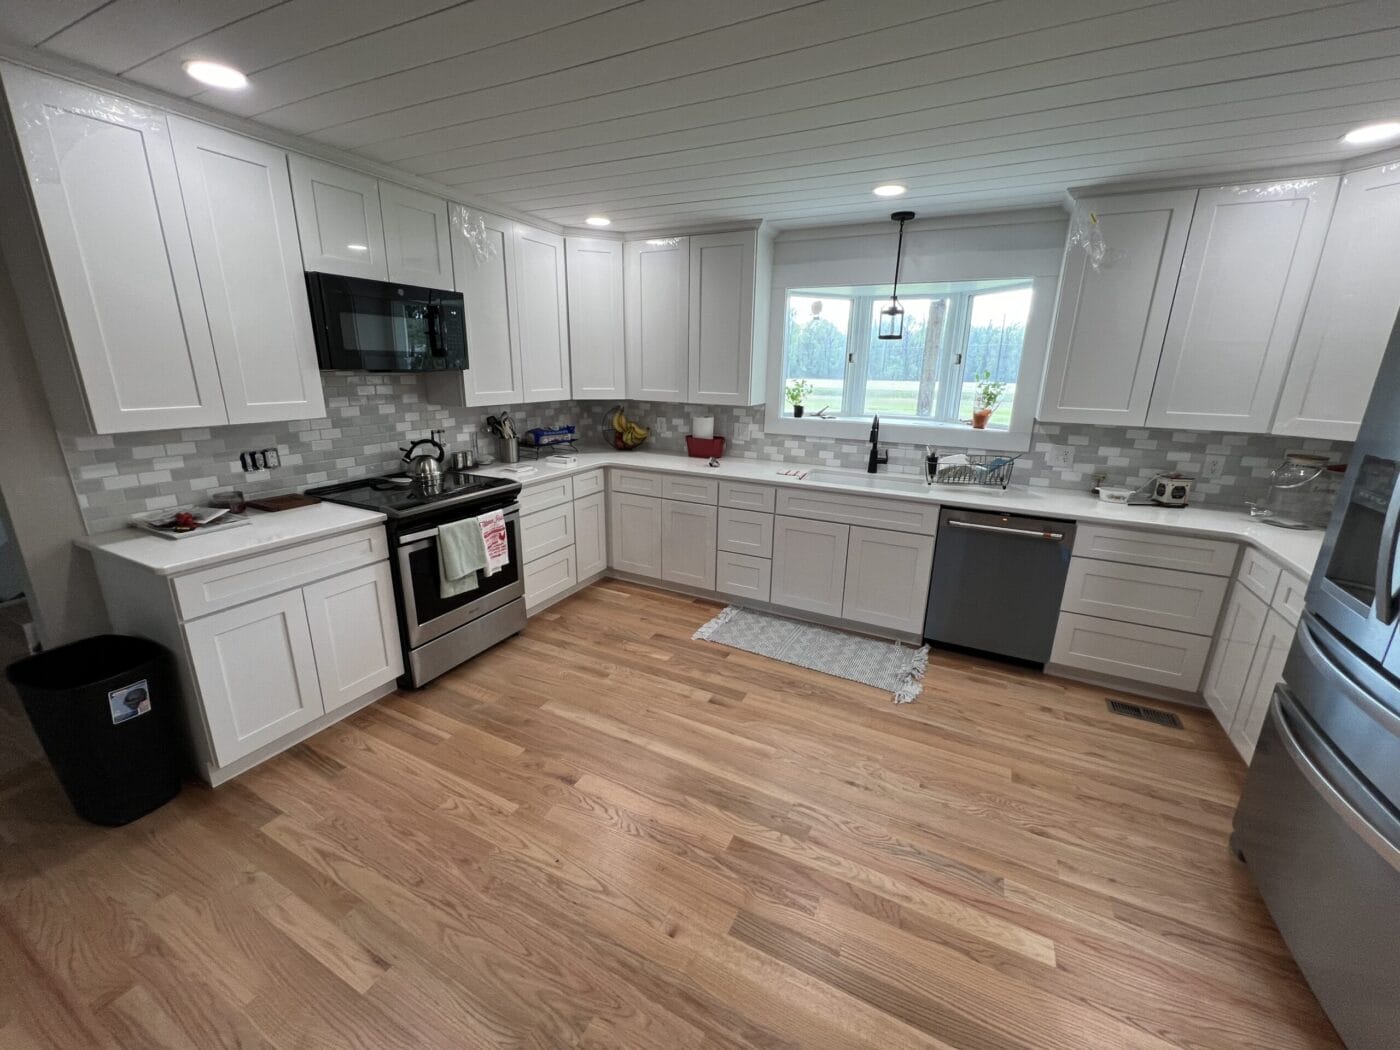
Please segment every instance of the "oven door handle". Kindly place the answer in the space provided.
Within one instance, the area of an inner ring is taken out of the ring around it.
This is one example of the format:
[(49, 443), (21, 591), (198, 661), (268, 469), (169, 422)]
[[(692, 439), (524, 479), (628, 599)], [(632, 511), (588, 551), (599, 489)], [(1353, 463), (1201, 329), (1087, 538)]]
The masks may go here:
[[(438, 535), (439, 529), (435, 527), (434, 528), (409, 534), (399, 538), (398, 545), (402, 547), (432, 539)], [(519, 522), (519, 505), (515, 504), (505, 509), (503, 518), (508, 522)]]

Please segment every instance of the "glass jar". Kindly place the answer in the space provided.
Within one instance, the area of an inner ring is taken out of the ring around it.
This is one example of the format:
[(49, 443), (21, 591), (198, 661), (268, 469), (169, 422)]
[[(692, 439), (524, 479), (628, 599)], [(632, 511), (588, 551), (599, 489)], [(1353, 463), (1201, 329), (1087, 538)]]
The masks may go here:
[(1330, 457), (1313, 453), (1287, 452), (1283, 464), (1275, 468), (1270, 477), (1269, 491), (1264, 505), (1251, 511), (1269, 523), (1285, 528), (1321, 528), (1326, 526), (1336, 489), (1329, 474)]

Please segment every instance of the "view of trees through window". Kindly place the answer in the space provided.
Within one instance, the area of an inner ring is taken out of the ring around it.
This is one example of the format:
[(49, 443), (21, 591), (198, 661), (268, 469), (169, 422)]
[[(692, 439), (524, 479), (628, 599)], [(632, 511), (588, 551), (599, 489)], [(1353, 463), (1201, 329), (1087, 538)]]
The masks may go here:
[(798, 290), (788, 294), (784, 379), (805, 379), (813, 388), (806, 405), (812, 412), (824, 407), (838, 415), (907, 417), (949, 422), (970, 420), (977, 381), (983, 376), (1008, 385), (989, 425), (1008, 427), (1032, 294), (1028, 282), (1004, 283), (990, 286), (974, 284), (920, 287), (900, 297), (905, 313), (901, 340), (877, 339), (879, 310), (889, 302), (887, 290), (863, 289), (833, 294)]

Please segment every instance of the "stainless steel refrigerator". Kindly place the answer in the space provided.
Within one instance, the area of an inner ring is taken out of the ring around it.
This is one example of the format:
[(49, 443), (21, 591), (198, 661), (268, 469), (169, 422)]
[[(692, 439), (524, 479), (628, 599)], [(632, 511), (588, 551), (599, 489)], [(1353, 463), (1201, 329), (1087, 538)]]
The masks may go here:
[(1276, 687), (1235, 818), (1233, 842), (1297, 962), (1340, 1035), (1351, 1050), (1400, 1046), (1400, 642), (1396, 636), (1400, 583), (1396, 562), (1400, 487), (1400, 319), (1389, 344), (1307, 594), (1307, 602), (1280, 684)]

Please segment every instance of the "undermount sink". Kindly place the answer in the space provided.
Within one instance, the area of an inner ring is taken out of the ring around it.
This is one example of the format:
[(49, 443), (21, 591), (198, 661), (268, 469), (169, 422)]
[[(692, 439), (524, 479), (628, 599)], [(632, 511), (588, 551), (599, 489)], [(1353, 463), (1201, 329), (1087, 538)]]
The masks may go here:
[(922, 478), (910, 475), (885, 474), (881, 473), (873, 474), (820, 469), (809, 471), (805, 480), (818, 483), (847, 485), (867, 488), (909, 492), (925, 492), (929, 486)]

